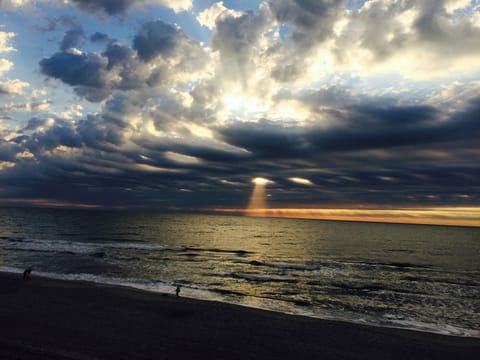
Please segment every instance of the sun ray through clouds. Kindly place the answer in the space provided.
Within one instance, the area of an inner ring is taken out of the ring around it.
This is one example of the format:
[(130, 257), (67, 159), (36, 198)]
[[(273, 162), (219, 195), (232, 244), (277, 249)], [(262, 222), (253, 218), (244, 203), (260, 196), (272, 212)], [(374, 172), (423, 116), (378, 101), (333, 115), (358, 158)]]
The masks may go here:
[(266, 191), (266, 186), (273, 182), (265, 178), (259, 177), (255, 177), (251, 182), (255, 184), (250, 198), (248, 207), (244, 213), (248, 216), (265, 216), (267, 212), (268, 208), (266, 197), (267, 196)]

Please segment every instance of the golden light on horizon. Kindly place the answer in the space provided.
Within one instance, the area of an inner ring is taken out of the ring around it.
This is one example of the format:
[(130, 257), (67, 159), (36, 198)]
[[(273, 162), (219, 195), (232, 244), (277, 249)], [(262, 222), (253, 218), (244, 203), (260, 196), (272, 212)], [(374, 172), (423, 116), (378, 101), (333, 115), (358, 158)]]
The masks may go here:
[[(467, 226), (480, 227), (480, 207), (449, 207), (415, 208), (369, 209), (325, 208), (266, 208), (266, 204), (258, 208), (254, 207), (252, 202), (252, 206), (243, 213), (248, 216), (256, 216), (280, 218), (294, 218), (307, 219), (330, 220), (371, 222), (379, 222), (413, 224), (442, 225), (455, 226)], [(226, 213), (238, 213), (243, 211), (240, 209), (213, 209), (217, 212)]]

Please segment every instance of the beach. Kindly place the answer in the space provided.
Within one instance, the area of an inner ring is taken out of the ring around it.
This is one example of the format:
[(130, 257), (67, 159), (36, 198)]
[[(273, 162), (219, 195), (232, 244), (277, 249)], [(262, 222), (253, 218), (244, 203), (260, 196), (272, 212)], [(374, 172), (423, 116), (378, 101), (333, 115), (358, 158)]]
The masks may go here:
[(480, 353), (480, 339), (446, 336), (428, 333), (316, 319), (249, 308), (218, 302), (175, 297), (175, 288), (168, 294), (161, 294), (120, 287), (100, 285), (84, 282), (63, 281), (41, 278), (33, 274), (32, 280), (22, 280), (22, 274), (0, 273), (0, 359), (239, 359), (470, 359), (476, 359)]

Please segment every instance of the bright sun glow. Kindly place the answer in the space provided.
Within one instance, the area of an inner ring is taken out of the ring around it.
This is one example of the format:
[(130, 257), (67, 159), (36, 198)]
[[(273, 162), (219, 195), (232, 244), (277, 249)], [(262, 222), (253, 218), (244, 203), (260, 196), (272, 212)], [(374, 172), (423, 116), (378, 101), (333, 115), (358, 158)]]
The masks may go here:
[(240, 117), (246, 119), (258, 119), (265, 115), (268, 110), (268, 105), (256, 96), (251, 96), (245, 93), (239, 88), (231, 90), (228, 94), (223, 96), (222, 101), (223, 108), (222, 115), (225, 118), (235, 118)]
[(257, 177), (253, 179), (252, 182), (257, 185), (266, 185), (272, 182), (272, 181), (261, 177)]

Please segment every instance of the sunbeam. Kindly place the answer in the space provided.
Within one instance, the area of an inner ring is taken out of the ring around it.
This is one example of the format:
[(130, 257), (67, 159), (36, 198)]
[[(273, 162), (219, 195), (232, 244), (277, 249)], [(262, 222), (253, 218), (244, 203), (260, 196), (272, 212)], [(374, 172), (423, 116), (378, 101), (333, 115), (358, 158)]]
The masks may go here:
[(260, 177), (256, 177), (251, 181), (255, 184), (250, 199), (248, 207), (244, 213), (248, 216), (265, 216), (266, 212), (268, 208), (266, 198), (266, 186), (273, 181)]

